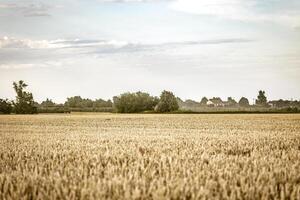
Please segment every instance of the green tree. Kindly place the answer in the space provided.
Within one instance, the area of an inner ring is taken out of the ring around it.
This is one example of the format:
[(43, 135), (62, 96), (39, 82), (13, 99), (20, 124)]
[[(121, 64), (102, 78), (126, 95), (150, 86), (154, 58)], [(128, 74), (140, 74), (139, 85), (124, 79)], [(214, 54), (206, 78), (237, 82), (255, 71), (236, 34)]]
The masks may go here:
[(200, 102), (201, 107), (202, 106), (206, 106), (208, 101), (209, 100), (205, 97), (203, 97)]
[(158, 98), (150, 96), (148, 93), (141, 92), (138, 92), (134, 93), (124, 93), (119, 96), (117, 96), (113, 97), (114, 107), (117, 112), (122, 113), (135, 113), (154, 110), (155, 105), (158, 103)]
[(82, 104), (83, 98), (82, 100), (81, 96), (73, 96), (75, 97), (71, 97), (67, 98), (67, 101), (65, 102), (65, 106), (72, 108), (78, 108), (83, 107)]
[(41, 107), (55, 107), (56, 105), (52, 100), (47, 98), (47, 99), (40, 104)]
[(256, 105), (263, 106), (267, 106), (267, 98), (265, 94), (265, 91), (260, 90), (256, 100)]
[(16, 101), (14, 103), (14, 107), (16, 114), (32, 114), (37, 113), (37, 106), (36, 108), (34, 104), (35, 104), (32, 93), (24, 91), (27, 86), (28, 86), (24, 81), (20, 80), (19, 82), (13, 82), (13, 87), (17, 95), (16, 97)]
[(96, 99), (93, 103), (93, 107), (98, 108), (108, 107), (112, 107), (113, 105), (112, 101), (110, 100), (106, 101), (102, 99)]
[(65, 103), (65, 106), (71, 108), (97, 108), (108, 107), (112, 107), (112, 102), (110, 100), (106, 101), (101, 99), (97, 99), (94, 101), (90, 99), (85, 99), (80, 96), (75, 96), (73, 97), (69, 97)]
[(232, 107), (237, 105), (237, 103), (232, 97), (228, 97), (227, 100), (227, 106)]
[(249, 105), (249, 100), (247, 98), (243, 97), (242, 97), (239, 102), (239, 106), (244, 107), (248, 107)]
[(10, 114), (12, 111), (12, 106), (11, 102), (10, 102), (6, 99), (0, 99), (0, 114)]
[(163, 91), (160, 97), (160, 99), (156, 107), (155, 106), (155, 111), (160, 112), (162, 113), (175, 111), (179, 109), (179, 105), (178, 104), (177, 99), (173, 93), (169, 91)]

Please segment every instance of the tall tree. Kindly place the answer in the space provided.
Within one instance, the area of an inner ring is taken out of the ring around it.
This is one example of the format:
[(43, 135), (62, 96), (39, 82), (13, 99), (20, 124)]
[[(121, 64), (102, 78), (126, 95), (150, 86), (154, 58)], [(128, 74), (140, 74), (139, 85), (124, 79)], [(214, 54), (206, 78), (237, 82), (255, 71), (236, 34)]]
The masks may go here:
[(24, 91), (25, 89), (28, 85), (22, 80), (18, 81), (20, 82), (13, 82), (13, 87), (17, 95), (16, 97), (16, 101), (14, 102), (14, 106), (16, 114), (32, 114), (37, 113), (37, 109), (34, 105), (34, 101), (32, 93)]
[(267, 106), (267, 98), (265, 94), (265, 91), (260, 90), (256, 100), (256, 105), (263, 106)]
[(80, 97), (82, 96), (73, 96), (75, 97), (71, 97), (67, 98), (67, 101), (65, 102), (65, 106), (69, 107), (78, 108), (83, 107), (83, 103), (82, 105), (83, 99)]
[(237, 104), (237, 103), (232, 97), (228, 97), (227, 100), (227, 106), (236, 106)]
[(167, 112), (175, 111), (179, 109), (179, 105), (178, 104), (177, 99), (173, 93), (169, 91), (163, 91), (160, 97), (160, 99), (155, 109), (155, 111), (160, 112), (162, 113)]
[(47, 98), (47, 99), (40, 104), (41, 107), (53, 107), (57, 105), (52, 101), (52, 100)]
[(239, 106), (244, 107), (248, 107), (249, 105), (249, 100), (247, 98), (243, 97), (242, 97), (239, 102)]
[(122, 113), (135, 113), (154, 110), (155, 104), (156, 106), (158, 102), (158, 98), (151, 96), (147, 93), (141, 92), (138, 92), (134, 93), (124, 93), (119, 96), (117, 96), (113, 97), (114, 105), (115, 108), (117, 112)]
[(206, 106), (208, 101), (209, 100), (205, 97), (204, 96), (201, 100), (200, 105), (202, 106)]

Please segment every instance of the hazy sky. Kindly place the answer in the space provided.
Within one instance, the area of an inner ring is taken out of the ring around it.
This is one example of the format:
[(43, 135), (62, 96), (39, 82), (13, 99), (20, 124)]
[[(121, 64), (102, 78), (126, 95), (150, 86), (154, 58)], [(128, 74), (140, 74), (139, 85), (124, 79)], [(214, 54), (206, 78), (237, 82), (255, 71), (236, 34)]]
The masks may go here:
[(199, 100), (204, 96), (210, 97), (217, 96), (224, 98), (231, 96), (238, 100), (241, 96), (246, 96), (251, 100), (257, 96), (258, 89), (265, 89), (269, 99), (289, 98), (300, 99), (300, 0), (294, 0), (50, 0), (0, 0), (0, 98), (14, 98), (15, 94), (12, 88), (12, 82), (20, 79), (25, 80), (38, 102), (48, 97), (57, 102), (63, 102), (69, 96), (80, 95), (86, 98), (108, 98), (126, 91), (145, 91), (158, 96), (163, 89), (170, 90), (183, 99)]

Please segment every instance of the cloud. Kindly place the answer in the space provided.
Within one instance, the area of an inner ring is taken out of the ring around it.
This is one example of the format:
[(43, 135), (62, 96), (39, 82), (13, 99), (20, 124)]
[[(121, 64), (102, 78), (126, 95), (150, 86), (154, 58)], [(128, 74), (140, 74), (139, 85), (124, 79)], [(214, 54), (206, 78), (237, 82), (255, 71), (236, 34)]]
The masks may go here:
[(49, 41), (45, 47), (50, 48), (66, 49), (70, 49), (77, 50), (77, 53), (88, 54), (97, 54), (95, 55), (104, 54), (111, 54), (130, 53), (155, 51), (153, 52), (165, 50), (189, 46), (206, 45), (218, 45), (234, 43), (244, 43), (253, 42), (256, 40), (241, 38), (226, 38), (224, 39), (213, 39), (209, 40), (189, 41), (172, 42), (162, 43), (144, 43), (123, 41), (111, 40), (83, 40), (79, 39), (71, 40), (59, 40)]
[(41, 40), (35, 41), (37, 40), (23, 39), (18, 39), (10, 37), (5, 36), (1, 38), (0, 39), (0, 49), (3, 48), (1, 49), (7, 48), (5, 49), (12, 48), (22, 48), (40, 49), (49, 48), (53, 47), (49, 41), (45, 40)]
[(0, 49), (52, 49), (81, 48), (101, 47), (114, 48), (120, 48), (125, 46), (130, 45), (129, 43), (124, 41), (106, 40), (89, 40), (81, 39), (67, 40), (63, 39), (51, 40), (39, 40), (21, 39), (10, 37), (5, 36), (1, 38), (0, 39)]
[(15, 15), (15, 13), (19, 13), (25, 17), (41, 17), (50, 16), (49, 12), (52, 7), (43, 3), (39, 2), (40, 3), (12, 3), (0, 4), (0, 9), (6, 9), (12, 11)]
[(8, 37), (2, 37), (0, 40), (0, 64), (3, 69), (11, 68), (15, 69), (26, 68), (32, 68), (32, 66), (44, 67), (51, 65), (46, 65), (43, 63), (48, 63), (54, 61), (58, 61), (82, 57), (101, 57), (101, 55), (124, 55), (135, 54), (141, 56), (153, 54), (159, 54), (164, 55), (168, 54), (167, 51), (186, 47), (204, 45), (218, 45), (236, 43), (242, 43), (253, 42), (254, 40), (239, 38), (216, 39), (212, 40), (186, 41), (150, 44), (151, 43), (144, 43), (110, 40), (75, 39), (71, 40), (66, 39), (48, 40), (40, 40), (20, 39)]
[(247, 1), (243, 0), (211, 0), (207, 1), (201, 0), (178, 0), (170, 4), (170, 8), (174, 10), (188, 13), (192, 14), (212, 16), (228, 19), (248, 21), (273, 21), (282, 23), (292, 25), (299, 23), (300, 19), (300, 4), (298, 0), (282, 1), (272, 1), (268, 0), (264, 1), (256, 0)]
[(50, 44), (55, 45), (60, 48), (67, 48), (72, 49), (72, 48), (76, 49), (83, 48), (81, 49), (88, 48), (121, 48), (125, 46), (129, 45), (129, 42), (124, 41), (108, 40), (88, 40), (82, 39), (68, 40), (64, 40), (58, 39), (60, 40), (55, 40), (50, 42)]
[(214, 44), (218, 44), (235, 43), (240, 43), (251, 42), (255, 41), (250, 39), (236, 38), (229, 38), (225, 39), (216, 39), (208, 40), (192, 41), (182, 42), (166, 43), (162, 45), (166, 46), (183, 45), (197, 45)]
[(0, 64), (0, 69), (24, 69), (41, 68), (47, 68), (52, 67), (50, 68), (57, 67), (61, 67), (62, 65), (62, 63), (60, 62), (46, 61), (48, 62), (40, 63), (28, 63), (12, 64)]
[(215, 44), (238, 43), (252, 42), (255, 40), (240, 38), (213, 39), (211, 40), (187, 41), (174, 42), (162, 43), (137, 43), (124, 41), (110, 40), (86, 40), (82, 39), (66, 40), (62, 39), (52, 40), (41, 40), (19, 39), (5, 36), (2, 38), (0, 38), (0, 48), (15, 48), (44, 49), (74, 49), (83, 48), (81, 49), (89, 48), (93, 49), (93, 48), (106, 50), (110, 51), (119, 50), (127, 50), (131, 51), (140, 50), (150, 50), (154, 48), (169, 48), (181, 46), (204, 45)]
[(157, 2), (167, 2), (176, 1), (174, 0), (98, 0), (98, 2), (105, 3), (142, 3)]
[(233, 43), (242, 43), (253, 42), (254, 40), (238, 38), (231, 38), (227, 39), (220, 39), (210, 40), (188, 41), (175, 42), (161, 43), (156, 44), (136, 43), (116, 43), (120, 45), (117, 46), (113, 45), (114, 46), (107, 45), (109, 46), (102, 46), (101, 48), (97, 47), (94, 51), (88, 52), (91, 54), (105, 54), (126, 53), (144, 52), (148, 51), (157, 52), (168, 50), (176, 48), (180, 48), (189, 46), (208, 45), (219, 45)]

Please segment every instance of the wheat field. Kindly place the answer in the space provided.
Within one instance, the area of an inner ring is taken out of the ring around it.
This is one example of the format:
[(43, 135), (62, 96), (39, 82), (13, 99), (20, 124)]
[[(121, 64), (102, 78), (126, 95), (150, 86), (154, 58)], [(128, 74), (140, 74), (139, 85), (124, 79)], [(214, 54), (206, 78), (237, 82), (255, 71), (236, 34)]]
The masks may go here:
[(73, 114), (69, 115), (16, 115), (0, 116), (0, 199), (135, 199), (300, 199), (300, 115), (245, 115), (182, 115), (137, 114), (133, 115), (109, 114)]

